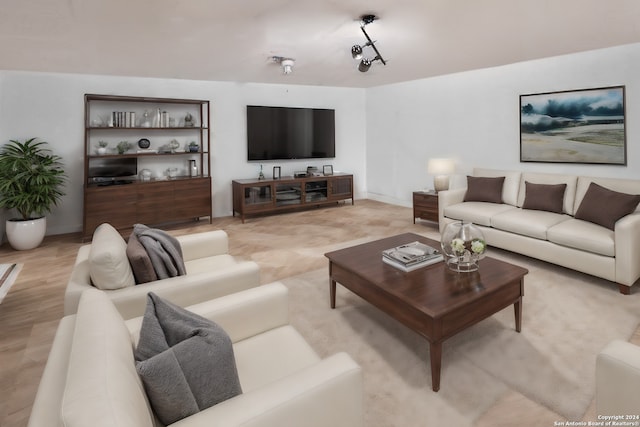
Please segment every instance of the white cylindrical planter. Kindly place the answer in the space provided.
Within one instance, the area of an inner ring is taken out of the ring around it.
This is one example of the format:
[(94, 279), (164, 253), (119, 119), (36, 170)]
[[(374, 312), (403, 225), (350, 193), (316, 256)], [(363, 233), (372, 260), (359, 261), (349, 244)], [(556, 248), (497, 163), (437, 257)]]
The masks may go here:
[(43, 240), (46, 232), (46, 217), (42, 217), (37, 219), (21, 220), (10, 219), (5, 222), (7, 238), (13, 249), (20, 250), (27, 250), (35, 248), (39, 246)]

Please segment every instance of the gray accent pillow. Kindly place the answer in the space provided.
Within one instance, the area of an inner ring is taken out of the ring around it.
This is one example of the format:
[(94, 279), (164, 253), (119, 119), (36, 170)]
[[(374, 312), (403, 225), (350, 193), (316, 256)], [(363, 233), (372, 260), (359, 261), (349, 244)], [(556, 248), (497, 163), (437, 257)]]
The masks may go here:
[(237, 371), (231, 340), (226, 332), (218, 325), (211, 321), (162, 299), (153, 293), (149, 293), (140, 333), (140, 339), (134, 353), (137, 371), (141, 378), (150, 403), (158, 418), (164, 425), (168, 425), (242, 393)]
[(142, 245), (133, 231), (129, 237), (126, 249), (126, 253), (135, 278), (136, 284), (140, 284), (158, 280), (156, 273), (151, 260), (146, 250)]
[(633, 212), (640, 201), (640, 195), (634, 195), (614, 191), (601, 186), (593, 182), (591, 182), (575, 214), (575, 218), (591, 222), (605, 227), (614, 231), (616, 221)]
[(547, 211), (557, 213), (562, 213), (564, 196), (567, 185), (565, 184), (536, 184), (525, 181), (525, 198), (522, 207), (523, 209), (527, 209)]
[(464, 199), (465, 202), (471, 201), (475, 201), (497, 203), (502, 203), (502, 191), (505, 177), (481, 177), (467, 176), (467, 190)]

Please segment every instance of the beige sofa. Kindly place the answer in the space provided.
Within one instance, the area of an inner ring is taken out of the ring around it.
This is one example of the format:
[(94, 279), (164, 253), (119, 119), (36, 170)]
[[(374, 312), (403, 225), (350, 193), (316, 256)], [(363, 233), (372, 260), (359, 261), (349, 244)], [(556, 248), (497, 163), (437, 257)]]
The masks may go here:
[(601, 351), (596, 360), (596, 407), (598, 416), (623, 416), (616, 421), (629, 421), (637, 423), (638, 418), (624, 418), (624, 416), (640, 416), (640, 347), (626, 341), (616, 340), (610, 343)]
[[(322, 360), (288, 321), (287, 287), (279, 283), (272, 283), (201, 303), (187, 309), (216, 322), (227, 332), (232, 342), (242, 393), (172, 424), (176, 426), (233, 426), (258, 427), (304, 426), (309, 427), (332, 426), (357, 427), (363, 425), (363, 394), (361, 369), (346, 353), (339, 353)], [(76, 315), (65, 316), (60, 322), (30, 416), (28, 427), (82, 426), (101, 427), (148, 427), (160, 425), (152, 411), (134, 362), (134, 348), (137, 344), (142, 318), (136, 318), (124, 321), (106, 294), (96, 290), (88, 290), (82, 295)]]
[[(640, 194), (640, 181), (582, 176), (482, 169), (473, 170), (473, 177), (505, 177), (502, 189), (502, 203), (493, 203), (478, 201), (465, 201), (466, 187), (439, 192), (439, 224), (441, 232), (451, 221), (460, 220), (473, 222), (482, 230), (488, 245), (519, 253), (618, 283), (621, 294), (630, 294), (630, 287), (640, 278), (640, 213), (638, 209), (617, 221), (613, 230), (597, 224), (574, 217), (592, 182), (613, 191), (635, 195)], [(529, 209), (522, 209), (526, 194), (525, 182), (548, 185), (566, 184), (560, 213)]]
[(117, 231), (108, 224), (101, 224), (94, 233), (92, 243), (80, 247), (65, 293), (64, 304), (64, 314), (68, 315), (76, 313), (79, 300), (83, 291), (98, 287), (109, 296), (125, 319), (143, 315), (146, 304), (146, 294), (152, 292), (181, 306), (186, 306), (260, 285), (259, 266), (252, 261), (239, 261), (229, 254), (228, 234), (221, 230), (190, 234), (176, 237), (181, 247), (187, 274), (146, 283), (135, 285), (134, 275), (126, 253), (127, 243)]

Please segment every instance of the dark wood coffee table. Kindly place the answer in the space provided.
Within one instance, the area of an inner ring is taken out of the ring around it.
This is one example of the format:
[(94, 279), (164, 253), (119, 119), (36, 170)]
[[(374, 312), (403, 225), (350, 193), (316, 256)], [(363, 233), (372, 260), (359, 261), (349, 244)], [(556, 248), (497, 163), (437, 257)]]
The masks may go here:
[(336, 287), (337, 282), (361, 297), (368, 302), (426, 338), (430, 346), (430, 359), (433, 391), (439, 391), (442, 351), (442, 344), (446, 339), (513, 304), (515, 313), (515, 330), (521, 332), (522, 298), (524, 294), (524, 277), (529, 270), (487, 256), (480, 262), (478, 272), (458, 273), (452, 271), (442, 262), (406, 273), (385, 263), (381, 259), (383, 250), (414, 241), (419, 241), (438, 248), (440, 243), (411, 232), (395, 236), (331, 252), (324, 254), (329, 259), (330, 293), (331, 307), (335, 309)]

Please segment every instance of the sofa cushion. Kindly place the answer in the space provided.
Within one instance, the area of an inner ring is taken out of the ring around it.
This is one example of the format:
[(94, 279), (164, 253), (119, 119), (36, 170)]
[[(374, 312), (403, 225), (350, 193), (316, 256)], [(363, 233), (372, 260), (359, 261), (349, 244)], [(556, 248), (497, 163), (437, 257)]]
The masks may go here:
[(520, 172), (514, 171), (490, 169), (478, 168), (473, 168), (473, 176), (480, 177), (505, 177), (503, 188), (502, 197), (503, 203), (509, 204), (515, 206), (517, 205), (518, 196), (521, 183), (520, 183), (522, 174)]
[(577, 177), (574, 175), (569, 175), (550, 173), (524, 172), (521, 177), (517, 206), (523, 206), (527, 192), (526, 191), (526, 182), (537, 184), (551, 185), (566, 184), (562, 202), (562, 213), (573, 215), (575, 211), (575, 200), (577, 184)]
[(558, 213), (562, 213), (564, 196), (567, 185), (565, 184), (537, 184), (525, 181), (525, 198), (522, 207), (524, 209), (529, 209), (546, 211)]
[(640, 202), (640, 195), (635, 195), (617, 192), (606, 188), (592, 182), (583, 198), (581, 203), (576, 212), (575, 218), (599, 224), (614, 231), (616, 221), (634, 211)]
[(242, 393), (237, 371), (232, 344), (228, 334), (214, 322), (188, 311), (158, 297), (153, 293), (149, 293), (146, 310), (143, 318), (138, 345), (135, 350), (136, 368), (142, 379), (149, 399), (154, 410), (160, 421), (167, 425)]
[(136, 283), (140, 284), (159, 280), (156, 274), (150, 258), (146, 250), (142, 245), (133, 231), (129, 237), (127, 245), (126, 253), (132, 269)]
[(547, 230), (552, 226), (572, 218), (570, 216), (541, 210), (527, 210), (515, 208), (495, 215), (491, 218), (491, 226), (497, 229), (514, 233), (543, 240), (547, 240)]
[(465, 202), (445, 207), (443, 213), (446, 218), (468, 221), (478, 225), (491, 226), (491, 218), (499, 213), (516, 209), (516, 207), (511, 205), (481, 202)]
[(104, 290), (120, 289), (126, 287), (135, 285), (135, 280), (133, 274), (126, 252), (127, 244), (117, 230), (107, 223), (104, 223), (97, 227), (94, 232), (89, 255), (89, 267), (92, 284), (99, 289)]
[(481, 177), (467, 176), (467, 191), (464, 198), (465, 202), (475, 201), (479, 202), (502, 203), (502, 193), (505, 177)]
[[(68, 370), (62, 398), (61, 425), (102, 427), (129, 426), (152, 427), (154, 423), (152, 414), (147, 402), (139, 376), (136, 372), (130, 333), (118, 311), (105, 293), (94, 289), (88, 289), (82, 294), (78, 308), (68, 364)], [(59, 425), (55, 420), (50, 420), (52, 425)]]
[(547, 239), (551, 242), (556, 244), (581, 250), (611, 257), (615, 256), (615, 247), (614, 232), (606, 228), (590, 222), (576, 219), (570, 219), (551, 227), (547, 231)]

